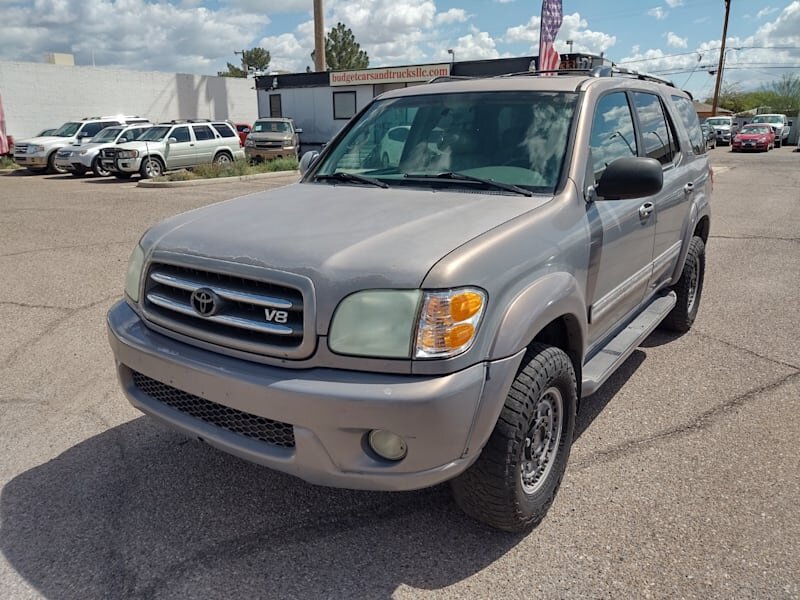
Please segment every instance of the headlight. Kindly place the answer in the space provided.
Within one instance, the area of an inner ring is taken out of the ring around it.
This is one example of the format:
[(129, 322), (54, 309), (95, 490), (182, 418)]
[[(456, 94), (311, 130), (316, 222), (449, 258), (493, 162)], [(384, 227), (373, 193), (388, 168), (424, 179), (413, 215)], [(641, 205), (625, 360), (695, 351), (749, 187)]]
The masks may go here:
[(329, 345), (332, 351), (343, 354), (391, 358), (409, 358), (411, 353), (411, 345), (422, 292), (418, 290), (374, 290), (355, 293), (341, 301), (335, 312), (329, 334)]
[(132, 301), (139, 302), (139, 289), (141, 276), (144, 263), (144, 252), (140, 245), (137, 244), (129, 259), (125, 284), (125, 292)]
[(29, 145), (28, 147), (28, 151), (29, 155), (31, 153), (44, 152), (45, 149), (43, 145)]
[(139, 156), (139, 152), (136, 150), (120, 150), (117, 155), (120, 158), (135, 158)]
[(84, 156), (90, 151), (85, 149), (78, 152), (78, 153), (80, 156)]
[(387, 358), (446, 358), (462, 353), (472, 345), (486, 304), (486, 293), (476, 288), (459, 288), (440, 292), (424, 292), (417, 290), (378, 290), (359, 292), (344, 299), (338, 306), (333, 318), (329, 335), (329, 345), (332, 351), (343, 354)]
[(288, 149), (294, 147), (293, 141), (291, 140), (284, 140), (283, 143), (283, 147), (284, 149)]
[(244, 145), (247, 147), (254, 147), (255, 145), (255, 143), (253, 139), (247, 138)]

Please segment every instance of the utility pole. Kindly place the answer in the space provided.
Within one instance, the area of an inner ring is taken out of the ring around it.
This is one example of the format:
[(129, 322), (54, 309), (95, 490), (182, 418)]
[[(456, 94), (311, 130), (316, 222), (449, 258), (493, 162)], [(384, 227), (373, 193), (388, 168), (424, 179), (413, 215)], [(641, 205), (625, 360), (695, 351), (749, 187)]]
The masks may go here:
[(725, 10), (726, 8), (724, 23), (721, 45), (719, 62), (714, 96), (711, 115), (715, 116), (717, 112), (720, 91), (723, 74), (725, 55), (725, 50), (730, 7), (731, 0), (725, 0)]
[(324, 27), (324, 18), (322, 0), (314, 0), (313, 8), (314, 16), (314, 38), (315, 42), (314, 59), (314, 67), (316, 72), (322, 72), (326, 71), (325, 58)]
[(235, 56), (236, 55), (241, 55), (242, 59), (243, 69), (245, 73), (245, 78), (247, 78), (248, 74), (248, 70), (249, 68), (246, 62), (246, 57), (244, 48), (240, 51), (234, 51)]

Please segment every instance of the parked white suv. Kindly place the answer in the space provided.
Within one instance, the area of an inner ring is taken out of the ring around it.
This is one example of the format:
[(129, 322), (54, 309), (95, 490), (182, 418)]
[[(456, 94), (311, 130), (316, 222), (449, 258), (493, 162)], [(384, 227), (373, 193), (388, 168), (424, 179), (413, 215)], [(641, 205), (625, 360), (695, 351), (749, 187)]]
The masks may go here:
[(135, 141), (102, 151), (101, 166), (112, 171), (118, 178), (127, 178), (138, 172), (142, 178), (150, 178), (162, 175), (165, 171), (204, 164), (229, 162), (235, 159), (244, 159), (244, 152), (237, 132), (234, 126), (224, 121), (174, 121), (153, 126)]
[(788, 142), (790, 128), (787, 116), (784, 114), (761, 114), (755, 116), (751, 122), (753, 124), (769, 124), (775, 133), (775, 147), (779, 147)]
[(94, 136), (106, 127), (137, 123), (148, 123), (147, 119), (134, 116), (116, 115), (118, 116), (91, 117), (65, 123), (50, 136), (42, 136), (16, 142), (14, 152), (14, 159), (17, 164), (35, 172), (66, 173), (64, 169), (55, 164), (57, 151), (66, 146), (77, 143)]
[(92, 170), (97, 176), (106, 177), (112, 173), (108, 170), (103, 168), (100, 162), (100, 150), (135, 140), (145, 131), (154, 125), (147, 123), (141, 124), (113, 126), (104, 129), (92, 138), (88, 143), (82, 144), (77, 143), (63, 148), (56, 153), (55, 166), (70, 172), (75, 176), (82, 176)]

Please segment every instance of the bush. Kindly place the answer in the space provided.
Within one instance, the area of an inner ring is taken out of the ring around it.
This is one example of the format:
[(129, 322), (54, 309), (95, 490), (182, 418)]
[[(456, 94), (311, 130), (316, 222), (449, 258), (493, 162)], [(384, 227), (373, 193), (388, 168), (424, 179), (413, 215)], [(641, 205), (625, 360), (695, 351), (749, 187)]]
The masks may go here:
[(229, 163), (200, 165), (189, 170), (182, 170), (166, 174), (158, 180), (162, 181), (184, 181), (188, 180), (229, 177), (237, 177), (261, 173), (283, 171), (292, 171), (298, 169), (298, 161), (293, 158), (280, 158), (256, 164), (251, 164), (246, 160), (236, 160)]
[(21, 168), (13, 160), (10, 156), (0, 156), (0, 169), (14, 169)]

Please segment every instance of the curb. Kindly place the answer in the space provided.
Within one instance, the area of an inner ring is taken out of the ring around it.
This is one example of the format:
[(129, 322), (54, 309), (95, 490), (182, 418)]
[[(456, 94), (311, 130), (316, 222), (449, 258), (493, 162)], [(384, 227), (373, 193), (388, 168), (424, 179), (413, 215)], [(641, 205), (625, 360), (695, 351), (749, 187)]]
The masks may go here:
[(183, 181), (165, 181), (139, 180), (136, 187), (155, 188), (189, 187), (245, 181), (283, 177), (294, 175), (299, 177), (299, 171), (295, 170), (293, 171), (281, 171), (240, 176), (217, 178), (199, 179)]

